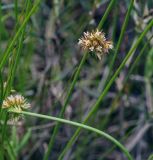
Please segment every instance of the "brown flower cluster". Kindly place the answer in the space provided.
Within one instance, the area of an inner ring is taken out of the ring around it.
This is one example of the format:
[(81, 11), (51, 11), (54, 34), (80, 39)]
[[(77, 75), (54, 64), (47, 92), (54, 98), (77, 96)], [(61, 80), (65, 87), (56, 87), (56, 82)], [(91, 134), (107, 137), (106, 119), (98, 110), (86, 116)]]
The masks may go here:
[[(29, 108), (31, 106), (23, 96), (19, 95), (12, 95), (8, 96), (3, 102), (2, 107), (2, 109), (8, 110), (6, 111), (10, 112), (11, 118), (11, 119), (18, 120), (19, 116), (18, 112), (19, 113), (24, 110)], [(12, 112), (17, 112), (15, 113), (11, 113)]]
[(12, 108), (21, 108), (21, 110), (24, 109), (26, 109), (30, 107), (30, 106), (29, 102), (28, 104), (25, 98), (23, 96), (19, 95), (11, 95), (8, 97), (3, 101), (2, 108), (7, 108), (5, 109)]
[(85, 50), (91, 51), (96, 53), (97, 57), (101, 60), (103, 54), (107, 53), (110, 51), (108, 50), (113, 48), (113, 44), (112, 41), (107, 41), (105, 37), (105, 35), (102, 31), (101, 33), (98, 29), (96, 31), (88, 32), (84, 32), (83, 36), (80, 38), (78, 43), (84, 51)]

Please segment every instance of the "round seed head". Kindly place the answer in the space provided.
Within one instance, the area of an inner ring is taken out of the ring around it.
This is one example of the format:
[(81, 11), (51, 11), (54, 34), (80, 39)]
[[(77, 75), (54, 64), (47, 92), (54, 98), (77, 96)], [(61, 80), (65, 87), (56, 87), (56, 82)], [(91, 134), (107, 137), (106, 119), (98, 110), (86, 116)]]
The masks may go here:
[(78, 44), (83, 50), (87, 50), (93, 52), (95, 52), (98, 58), (101, 59), (102, 55), (109, 52), (110, 51), (108, 50), (113, 48), (113, 44), (112, 41), (107, 41), (105, 37), (105, 34), (97, 29), (97, 30), (90, 32), (84, 32), (82, 37), (79, 40)]

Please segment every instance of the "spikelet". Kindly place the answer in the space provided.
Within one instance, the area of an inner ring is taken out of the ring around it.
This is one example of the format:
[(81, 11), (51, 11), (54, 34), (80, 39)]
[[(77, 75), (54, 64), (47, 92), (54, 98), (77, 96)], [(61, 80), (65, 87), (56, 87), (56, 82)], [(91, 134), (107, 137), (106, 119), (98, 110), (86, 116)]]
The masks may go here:
[(84, 32), (83, 36), (79, 39), (78, 45), (84, 50), (91, 51), (91, 52), (95, 52), (98, 58), (101, 60), (103, 54), (108, 53), (110, 49), (114, 48), (113, 47), (113, 45), (112, 41), (107, 41), (105, 37), (105, 35), (102, 31), (101, 33), (98, 29), (96, 31), (88, 32)]
[[(3, 102), (2, 105), (2, 109), (3, 109), (9, 112), (9, 114), (11, 118), (11, 119), (18, 120), (19, 117), (21, 112), (22, 111), (29, 108), (31, 106), (23, 96), (19, 95), (12, 95), (8, 96)], [(13, 113), (13, 112), (17, 112), (18, 113)]]

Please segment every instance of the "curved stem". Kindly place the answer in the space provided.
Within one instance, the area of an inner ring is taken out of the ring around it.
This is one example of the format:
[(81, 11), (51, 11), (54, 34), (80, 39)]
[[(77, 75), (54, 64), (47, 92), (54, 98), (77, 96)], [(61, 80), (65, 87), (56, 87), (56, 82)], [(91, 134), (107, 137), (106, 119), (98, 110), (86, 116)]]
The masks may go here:
[(55, 121), (62, 123), (68, 124), (74, 126), (86, 129), (87, 130), (91, 131), (100, 135), (104, 137), (113, 143), (121, 149), (121, 152), (122, 150), (128, 159), (129, 160), (133, 160), (132, 156), (130, 154), (124, 146), (114, 138), (108, 134), (98, 129), (94, 128), (90, 126), (89, 126), (76, 122), (64, 119), (51, 116), (49, 116), (41, 114), (34, 113), (23, 111), (19, 112), (14, 112), (12, 113), (17, 113), (27, 115), (36, 117), (41, 118), (42, 118)]
[[(75, 85), (79, 76), (80, 72), (85, 61), (88, 54), (88, 52), (86, 52), (83, 57), (80, 63), (76, 73), (75, 74), (74, 78), (72, 82), (66, 98), (63, 106), (59, 116), (61, 119), (63, 116), (65, 111), (68, 104), (73, 91)], [(51, 138), (49, 142), (48, 149), (46, 152), (44, 157), (43, 160), (48, 160), (49, 155), (53, 147), (55, 140), (55, 138), (58, 132), (60, 124), (58, 123), (57, 123), (53, 131), (52, 137)], [(110, 11), (113, 6), (113, 5), (116, 0), (111, 0), (110, 4), (109, 5), (106, 10), (105, 14), (104, 15), (101, 19), (101, 21), (100, 21), (98, 26), (97, 29), (101, 29)]]
[[(65, 101), (59, 116), (61, 119), (63, 116), (65, 111), (70, 99), (74, 88), (78, 78), (80, 74), (81, 68), (82, 68), (88, 54), (88, 52), (86, 52), (83, 56), (83, 57), (76, 72), (74, 76), (74, 78), (72, 82), (69, 90)], [(47, 160), (48, 160), (49, 155), (52, 149), (54, 144), (55, 138), (59, 129), (60, 123), (58, 122), (55, 127), (53, 131), (53, 134), (49, 142), (48, 149), (45, 154), (44, 158), (42, 159)]]
[[(122, 69), (123, 68), (130, 57), (136, 49), (146, 34), (153, 25), (153, 20), (151, 20), (151, 22), (147, 25), (145, 29), (141, 34), (137, 41), (136, 42), (127, 54), (123, 61), (122, 62), (119, 67), (114, 74), (106, 86), (104, 90), (99, 97), (94, 105), (90, 108), (93, 108), (91, 109), (83, 122), (84, 125), (89, 119), (97, 110), (100, 104), (104, 98), (105, 96), (108, 92), (111, 86)], [(81, 128), (78, 128), (72, 137), (69, 141), (60, 155), (58, 159), (59, 160), (63, 159), (62, 158), (70, 147), (71, 147), (77, 138), (77, 137), (79, 134), (81, 130)]]

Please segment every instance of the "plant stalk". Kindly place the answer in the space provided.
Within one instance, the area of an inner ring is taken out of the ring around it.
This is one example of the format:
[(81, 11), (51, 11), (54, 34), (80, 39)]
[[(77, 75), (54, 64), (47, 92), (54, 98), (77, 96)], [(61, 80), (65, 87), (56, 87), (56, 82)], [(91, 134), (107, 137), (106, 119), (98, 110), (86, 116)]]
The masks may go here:
[[(119, 67), (116, 71), (113, 76), (110, 80), (106, 86), (104, 90), (99, 97), (96, 102), (91, 108), (92, 108), (91, 110), (86, 117), (83, 122), (83, 124), (87, 123), (87, 122), (90, 118), (97, 110), (100, 105), (100, 104), (108, 92), (113, 83), (119, 74), (122, 69), (123, 68), (130, 57), (136, 49), (144, 37), (151, 27), (153, 27), (153, 20), (151, 20), (151, 21), (147, 26), (143, 32), (142, 32), (140, 36), (136, 42), (130, 50), (122, 62)], [(73, 144), (77, 138), (81, 130), (81, 128), (78, 128), (72, 137), (67, 144), (63, 151), (60, 155), (58, 159), (58, 160), (62, 160), (63, 157), (67, 151)]]
[(133, 160), (132, 156), (130, 154), (124, 146), (114, 138), (108, 134), (100, 130), (87, 125), (72, 121), (64, 119), (51, 116), (49, 116), (41, 114), (33, 113), (25, 111), (18, 112), (12, 111), (9, 113), (17, 113), (26, 115), (35, 117), (40, 118), (51, 120), (66, 124), (67, 124), (78, 127), (83, 128), (90, 131), (98, 134), (107, 139), (113, 143), (121, 149), (128, 159), (129, 160)]

